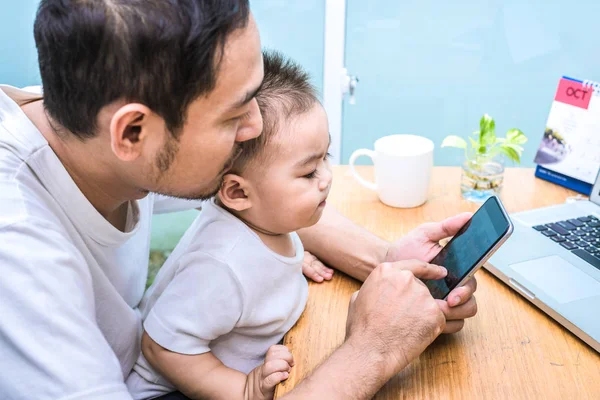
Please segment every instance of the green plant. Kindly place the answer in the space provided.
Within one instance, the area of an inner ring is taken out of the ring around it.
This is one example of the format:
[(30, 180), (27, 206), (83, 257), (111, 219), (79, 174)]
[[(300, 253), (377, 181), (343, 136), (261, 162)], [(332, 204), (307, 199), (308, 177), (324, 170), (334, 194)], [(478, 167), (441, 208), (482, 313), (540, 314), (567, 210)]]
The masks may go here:
[(520, 158), (523, 151), (522, 145), (528, 140), (524, 133), (518, 129), (510, 129), (504, 138), (497, 137), (495, 131), (495, 120), (486, 113), (480, 120), (480, 130), (473, 132), (473, 137), (468, 137), (471, 146), (469, 147), (466, 140), (458, 136), (450, 135), (445, 138), (442, 143), (442, 147), (449, 147), (460, 148), (464, 150), (466, 159), (481, 165), (493, 159), (498, 155), (502, 154), (516, 163), (520, 163)]

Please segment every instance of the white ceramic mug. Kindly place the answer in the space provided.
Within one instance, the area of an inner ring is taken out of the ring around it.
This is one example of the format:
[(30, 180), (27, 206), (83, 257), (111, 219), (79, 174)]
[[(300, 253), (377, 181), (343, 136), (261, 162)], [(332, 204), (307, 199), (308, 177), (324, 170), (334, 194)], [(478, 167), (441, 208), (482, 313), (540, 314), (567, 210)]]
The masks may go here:
[[(394, 207), (407, 208), (420, 206), (427, 200), (430, 178), (433, 165), (433, 156), (434, 144), (431, 140), (424, 137), (413, 135), (393, 135), (380, 138), (374, 143), (374, 151), (366, 149), (356, 150), (351, 156), (349, 162), (352, 173), (359, 183), (368, 188), (377, 192), (380, 199), (384, 204)], [(371, 158), (374, 164), (375, 174), (375, 182), (370, 182), (361, 177), (356, 171), (354, 163), (361, 156), (366, 156)]]

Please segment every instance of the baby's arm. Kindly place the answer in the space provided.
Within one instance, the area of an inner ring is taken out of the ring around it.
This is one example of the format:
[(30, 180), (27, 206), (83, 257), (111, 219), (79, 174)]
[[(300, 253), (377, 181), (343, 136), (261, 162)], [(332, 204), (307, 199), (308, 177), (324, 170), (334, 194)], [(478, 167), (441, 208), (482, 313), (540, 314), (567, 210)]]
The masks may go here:
[(145, 331), (142, 340), (142, 352), (149, 363), (184, 394), (193, 399), (262, 400), (269, 400), (273, 398), (275, 386), (282, 381), (288, 378), (289, 371), (293, 365), (293, 358), (287, 347), (280, 345), (271, 346), (263, 363), (247, 375), (241, 372), (228, 368), (210, 352), (198, 355), (188, 355), (172, 352), (157, 344)]

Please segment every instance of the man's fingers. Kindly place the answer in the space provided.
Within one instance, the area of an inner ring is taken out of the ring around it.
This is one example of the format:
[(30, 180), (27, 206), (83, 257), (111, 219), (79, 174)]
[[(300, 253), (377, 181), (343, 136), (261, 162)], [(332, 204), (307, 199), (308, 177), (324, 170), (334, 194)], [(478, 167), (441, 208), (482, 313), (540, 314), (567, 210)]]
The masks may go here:
[(417, 260), (411, 260), (407, 261), (403, 261), (387, 263), (382, 264), (382, 268), (388, 268), (400, 270), (404, 270), (412, 272), (414, 276), (420, 279), (439, 279), (443, 278), (447, 275), (447, 271), (444, 267), (424, 262)]
[(468, 211), (446, 219), (438, 223), (431, 223), (422, 225), (422, 229), (424, 230), (426, 235), (431, 241), (436, 242), (448, 237), (453, 236), (469, 221), (473, 214)]
[(448, 296), (448, 303), (450, 307), (455, 307), (459, 305), (463, 304), (470, 299), (473, 295), (477, 288), (477, 280), (473, 277), (467, 281), (465, 285), (455, 288)]
[(450, 307), (446, 301), (441, 300), (437, 300), (439, 306), (445, 316), (447, 321), (457, 320), (461, 320), (475, 316), (478, 308), (476, 299), (473, 295), (468, 301), (461, 305), (454, 307)]
[(455, 307), (450, 307), (446, 301), (442, 300), (437, 300), (438, 305), (440, 308), (446, 319), (446, 325), (442, 333), (449, 334), (455, 333), (463, 329), (465, 323), (465, 319), (472, 317), (477, 314), (477, 305), (475, 297), (471, 297), (466, 303)]
[(445, 328), (443, 331), (444, 334), (451, 334), (456, 333), (463, 329), (463, 328), (465, 324), (465, 320), (453, 320), (451, 321), (447, 321)]

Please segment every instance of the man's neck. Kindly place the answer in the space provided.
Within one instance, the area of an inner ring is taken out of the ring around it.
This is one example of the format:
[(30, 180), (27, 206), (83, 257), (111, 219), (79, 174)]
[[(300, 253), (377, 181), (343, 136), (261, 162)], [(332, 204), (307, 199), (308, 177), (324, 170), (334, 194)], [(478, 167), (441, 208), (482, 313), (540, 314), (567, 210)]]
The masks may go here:
[(23, 111), (45, 138), (79, 189), (100, 214), (119, 230), (124, 230), (127, 217), (128, 201), (136, 198), (136, 191), (126, 188), (121, 179), (113, 172), (108, 163), (104, 162), (106, 156), (100, 142), (101, 138), (94, 138), (81, 141), (74, 137), (65, 139), (58, 136), (50, 124), (41, 100), (21, 106)]

